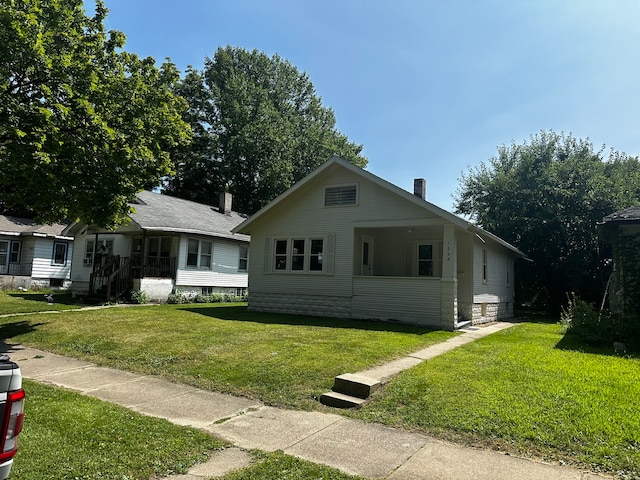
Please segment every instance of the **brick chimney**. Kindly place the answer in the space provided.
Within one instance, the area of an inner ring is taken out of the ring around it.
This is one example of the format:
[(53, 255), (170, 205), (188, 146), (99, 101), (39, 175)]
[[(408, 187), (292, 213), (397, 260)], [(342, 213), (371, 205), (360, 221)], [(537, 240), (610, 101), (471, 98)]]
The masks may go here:
[(221, 192), (219, 196), (219, 212), (226, 215), (230, 215), (232, 208), (232, 194), (228, 192)]
[(414, 179), (414, 195), (419, 196), (422, 200), (426, 200), (426, 180), (424, 179)]

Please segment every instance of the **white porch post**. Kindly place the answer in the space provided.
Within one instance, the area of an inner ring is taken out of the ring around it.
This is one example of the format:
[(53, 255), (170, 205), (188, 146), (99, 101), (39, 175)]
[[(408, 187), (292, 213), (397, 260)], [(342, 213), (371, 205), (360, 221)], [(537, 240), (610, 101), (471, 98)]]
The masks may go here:
[(442, 328), (449, 330), (455, 329), (458, 314), (457, 307), (457, 251), (454, 224), (445, 225), (444, 228), (443, 240), (441, 288), (441, 318)]

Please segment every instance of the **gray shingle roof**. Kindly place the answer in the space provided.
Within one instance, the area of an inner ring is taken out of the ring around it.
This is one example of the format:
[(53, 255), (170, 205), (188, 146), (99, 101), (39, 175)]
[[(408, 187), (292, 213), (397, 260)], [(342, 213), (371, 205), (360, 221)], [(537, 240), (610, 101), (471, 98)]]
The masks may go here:
[(167, 231), (214, 236), (234, 239), (242, 241), (250, 241), (250, 236), (241, 234), (234, 234), (230, 231), (246, 219), (235, 211), (228, 214), (220, 213), (217, 208), (202, 204), (148, 191), (143, 191), (138, 194), (139, 203), (132, 204), (135, 210), (130, 216), (132, 220), (144, 230), (159, 231)]
[(636, 221), (640, 220), (640, 205), (636, 205), (620, 211), (611, 214), (604, 217), (603, 220), (604, 223), (614, 222), (629, 221)]
[(49, 225), (36, 223), (35, 220), (9, 216), (0, 215), (0, 233), (13, 234), (19, 234), (25, 236), (36, 234), (51, 236), (62, 236), (62, 232), (67, 226), (67, 224), (53, 224)]

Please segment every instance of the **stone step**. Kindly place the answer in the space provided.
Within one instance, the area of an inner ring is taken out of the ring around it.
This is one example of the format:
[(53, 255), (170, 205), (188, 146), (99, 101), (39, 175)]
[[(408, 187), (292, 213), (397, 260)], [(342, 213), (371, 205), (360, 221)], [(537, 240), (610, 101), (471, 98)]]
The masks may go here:
[(338, 408), (353, 408), (362, 406), (366, 401), (365, 399), (359, 398), (333, 391), (331, 391), (324, 394), (320, 397), (320, 402), (324, 405), (333, 407)]
[(371, 394), (381, 386), (381, 381), (363, 375), (348, 373), (335, 377), (334, 382), (333, 391), (347, 395), (364, 399), (368, 398)]

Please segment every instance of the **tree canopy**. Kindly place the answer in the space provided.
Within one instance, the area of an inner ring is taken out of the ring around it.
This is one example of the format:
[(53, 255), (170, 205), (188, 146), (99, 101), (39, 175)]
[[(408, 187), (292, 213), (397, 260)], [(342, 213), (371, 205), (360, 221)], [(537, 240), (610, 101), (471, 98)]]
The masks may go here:
[(168, 62), (158, 69), (152, 57), (144, 59), (122, 50), (126, 37), (119, 31), (107, 31), (103, 25), (108, 10), (97, 0), (94, 17), (87, 17), (82, 0), (0, 0), (0, 173), (0, 210), (31, 210), (40, 221), (79, 220), (107, 227), (124, 221), (129, 211), (128, 201), (142, 188), (159, 185), (161, 179), (171, 172), (170, 149), (189, 141), (190, 127), (181, 119), (187, 104), (171, 88), (181, 78), (175, 66)]
[(219, 192), (227, 189), (234, 194), (234, 209), (249, 214), (255, 212), (334, 154), (364, 168), (368, 160), (361, 155), (362, 146), (351, 143), (346, 136), (336, 130), (336, 119), (332, 109), (324, 107), (307, 74), (299, 72), (295, 66), (276, 55), (270, 57), (256, 50), (250, 51), (235, 47), (220, 47), (212, 59), (206, 58), (203, 72), (190, 68), (175, 91), (187, 99), (190, 107), (184, 119), (190, 123), (194, 134), (192, 146), (175, 149), (176, 174), (168, 178), (165, 188), (166, 193), (210, 204)]
[(566, 299), (567, 293), (574, 292), (593, 302), (603, 295), (608, 272), (600, 257), (597, 224), (608, 214), (640, 202), (640, 163), (638, 159), (612, 150), (606, 155), (604, 148), (596, 150), (589, 140), (576, 139), (572, 136), (544, 131), (530, 137), (530, 141), (519, 145), (502, 146), (498, 148), (498, 155), (463, 174), (455, 200), (456, 212), (470, 217), (483, 228), (496, 234), (525, 252), (532, 261), (519, 263), (517, 273), (517, 295), (520, 301), (536, 302), (556, 310)]

